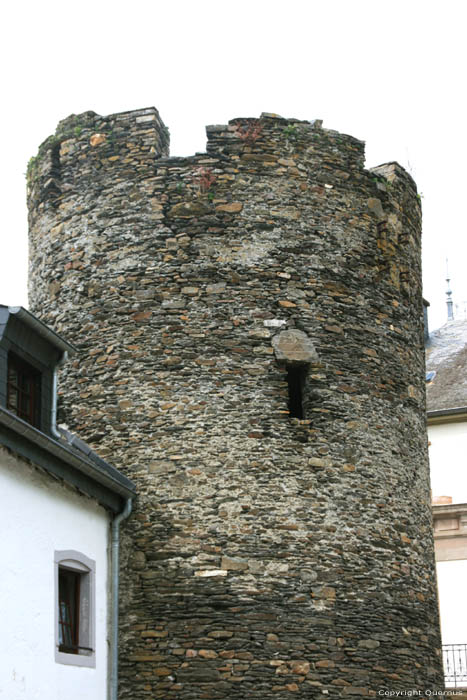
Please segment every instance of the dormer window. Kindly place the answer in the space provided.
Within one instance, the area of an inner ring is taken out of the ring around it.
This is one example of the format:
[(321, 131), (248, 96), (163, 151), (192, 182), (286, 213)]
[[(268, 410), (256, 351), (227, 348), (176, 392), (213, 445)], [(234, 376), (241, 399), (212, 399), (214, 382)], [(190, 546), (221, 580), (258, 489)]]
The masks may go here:
[(24, 308), (20, 307), (7, 307), (0, 304), (0, 411), (5, 410), (38, 429), (45, 434), (57, 439), (59, 434), (56, 428), (57, 380), (58, 369), (65, 360), (68, 355), (76, 352), (74, 348)]
[(14, 354), (10, 352), (8, 358), (7, 399), (7, 409), (25, 421), (36, 427), (40, 427), (41, 380), (41, 375), (39, 371)]

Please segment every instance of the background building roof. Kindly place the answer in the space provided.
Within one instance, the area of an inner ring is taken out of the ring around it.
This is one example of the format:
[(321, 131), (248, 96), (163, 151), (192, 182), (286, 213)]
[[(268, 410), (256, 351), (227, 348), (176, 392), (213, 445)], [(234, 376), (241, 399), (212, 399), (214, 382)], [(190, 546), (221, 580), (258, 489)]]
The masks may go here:
[(427, 384), (427, 412), (458, 408), (467, 406), (467, 319), (450, 321), (437, 330), (430, 334), (430, 338), (426, 353), (426, 372), (435, 372), (434, 376)]

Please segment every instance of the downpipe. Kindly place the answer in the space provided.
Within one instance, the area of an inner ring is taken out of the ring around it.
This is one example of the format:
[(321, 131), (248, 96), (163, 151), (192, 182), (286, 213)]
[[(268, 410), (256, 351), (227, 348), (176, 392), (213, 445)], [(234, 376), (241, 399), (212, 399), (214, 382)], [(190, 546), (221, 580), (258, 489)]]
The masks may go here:
[(119, 559), (120, 537), (120, 525), (124, 520), (128, 518), (132, 510), (132, 500), (130, 497), (126, 502), (123, 511), (114, 518), (111, 528), (111, 628), (110, 651), (111, 656), (110, 671), (110, 700), (117, 700), (118, 692), (118, 632), (119, 610)]
[(60, 433), (57, 428), (57, 405), (58, 383), (58, 372), (60, 368), (64, 365), (68, 358), (68, 352), (64, 351), (60, 359), (55, 366), (53, 372), (52, 400), (51, 415), (51, 423), (50, 428), (52, 436), (58, 440), (62, 437)]

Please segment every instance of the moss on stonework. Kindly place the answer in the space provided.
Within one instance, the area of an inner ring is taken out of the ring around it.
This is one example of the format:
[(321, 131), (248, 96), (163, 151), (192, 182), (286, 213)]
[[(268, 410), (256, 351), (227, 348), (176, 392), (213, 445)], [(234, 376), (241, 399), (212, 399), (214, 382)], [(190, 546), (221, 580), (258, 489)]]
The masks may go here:
[(28, 181), (34, 178), (37, 162), (38, 156), (33, 156), (29, 159), (27, 167), (26, 176), (26, 177)]

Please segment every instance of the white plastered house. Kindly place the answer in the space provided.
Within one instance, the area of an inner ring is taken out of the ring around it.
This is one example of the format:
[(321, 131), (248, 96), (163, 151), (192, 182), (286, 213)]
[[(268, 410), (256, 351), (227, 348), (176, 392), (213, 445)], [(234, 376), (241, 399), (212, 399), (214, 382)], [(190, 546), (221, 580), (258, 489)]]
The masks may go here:
[(56, 425), (56, 388), (57, 368), (75, 349), (22, 307), (0, 307), (0, 469), (1, 527), (0, 550), (1, 559), (0, 594), (2, 617), (0, 628), (0, 700), (60, 700), (101, 700), (117, 697), (118, 551), (120, 522), (129, 515), (135, 492), (133, 483), (95, 453), (82, 441)]

